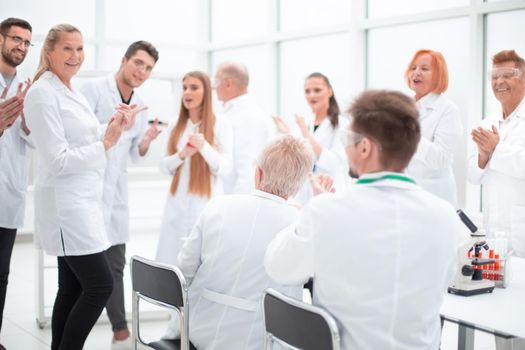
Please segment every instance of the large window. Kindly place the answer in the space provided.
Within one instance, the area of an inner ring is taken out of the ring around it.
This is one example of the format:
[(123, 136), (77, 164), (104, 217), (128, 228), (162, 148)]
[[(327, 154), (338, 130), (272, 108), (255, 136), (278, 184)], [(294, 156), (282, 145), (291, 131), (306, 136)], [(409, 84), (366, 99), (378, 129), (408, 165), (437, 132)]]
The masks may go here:
[(463, 6), (468, 6), (470, 1), (466, 0), (401, 0), (392, 1), (390, 0), (368, 0), (368, 14), (369, 18), (380, 18), (414, 14), (418, 13), (431, 12), (438, 10), (443, 10)]
[[(415, 51), (421, 47), (442, 51), (448, 63), (450, 74), (448, 97), (458, 105), (462, 113), (465, 140), (456, 151), (455, 171), (460, 197), (460, 205), (475, 210), (479, 207), (479, 186), (468, 185), (465, 178), (467, 153), (474, 151), (468, 132), (483, 116), (499, 110), (499, 104), (493, 96), (486, 74), (490, 67), (490, 57), (501, 49), (516, 49), (520, 55), (525, 56), (525, 43), (522, 39), (522, 24), (525, 20), (525, 2), (510, 0), (338, 0), (200, 0), (190, 1), (90, 0), (75, 2), (60, 0), (39, 1), (31, 0), (1, 1), (2, 17), (14, 16), (28, 19), (34, 27), (34, 45), (18, 73), (23, 77), (32, 77), (36, 71), (43, 39), (51, 26), (58, 23), (71, 23), (80, 28), (85, 38), (86, 59), (79, 76), (79, 83), (96, 76), (115, 73), (125, 50), (133, 40), (149, 40), (159, 49), (160, 59), (150, 79), (139, 90), (149, 107), (150, 116), (171, 122), (177, 117), (180, 101), (182, 75), (191, 70), (204, 70), (213, 78), (218, 63), (225, 61), (238, 61), (247, 65), (251, 76), (249, 91), (267, 114), (278, 114), (291, 121), (295, 113), (307, 116), (311, 113), (304, 99), (303, 86), (305, 77), (312, 72), (319, 71), (327, 75), (331, 81), (337, 98), (343, 111), (362, 88), (389, 88), (411, 93), (403, 79), (404, 69)], [(166, 146), (167, 132), (151, 146), (151, 152), (141, 164), (132, 166), (129, 178), (133, 181), (166, 179), (158, 174), (157, 163)], [(220, 105), (215, 101), (216, 112), (220, 112)]]
[(271, 1), (261, 0), (252, 0), (248, 1), (242, 0), (210, 0), (211, 6), (211, 39), (215, 42), (233, 41), (241, 39), (257, 37), (264, 37), (268, 34), (270, 15), (270, 9)]

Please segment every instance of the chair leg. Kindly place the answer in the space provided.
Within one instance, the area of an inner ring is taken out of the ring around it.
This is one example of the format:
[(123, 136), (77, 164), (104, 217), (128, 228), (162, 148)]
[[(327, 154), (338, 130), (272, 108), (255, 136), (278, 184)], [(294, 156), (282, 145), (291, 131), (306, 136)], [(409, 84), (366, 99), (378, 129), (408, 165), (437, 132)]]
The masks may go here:
[(271, 334), (270, 333), (266, 333), (265, 335), (264, 342), (264, 350), (271, 350), (273, 345), (273, 339)]
[(138, 322), (138, 317), (139, 299), (136, 292), (133, 292), (132, 297), (132, 335), (131, 333), (132, 339), (132, 350), (137, 350), (138, 334), (138, 329), (139, 327)]
[(180, 332), (181, 350), (189, 350), (189, 325), (187, 321), (187, 309), (180, 311)]

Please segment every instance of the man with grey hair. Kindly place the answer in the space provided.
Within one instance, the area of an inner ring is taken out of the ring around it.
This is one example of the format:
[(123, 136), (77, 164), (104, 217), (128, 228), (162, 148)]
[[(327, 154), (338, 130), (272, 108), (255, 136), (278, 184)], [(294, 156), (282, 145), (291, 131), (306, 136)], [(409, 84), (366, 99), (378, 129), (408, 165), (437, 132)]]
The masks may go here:
[[(218, 196), (210, 200), (178, 256), (178, 265), (189, 284), (190, 324), (190, 340), (199, 349), (261, 349), (263, 345), (263, 331), (261, 303), (261, 297), (265, 289), (271, 287), (293, 297), (301, 299), (302, 285), (286, 287), (271, 280), (264, 270), (263, 259), (266, 247), (278, 232), (295, 221), (298, 215), (298, 209), (285, 200), (294, 195), (304, 182), (313, 164), (312, 149), (306, 142), (289, 136), (270, 143), (259, 156), (255, 173), (255, 190), (250, 194)], [(170, 329), (172, 338), (178, 335)]]
[(269, 118), (265, 118), (263, 113), (248, 93), (249, 75), (247, 68), (243, 64), (232, 62), (225, 62), (220, 64), (215, 75), (214, 84), (218, 99), (223, 102), (223, 117), (232, 124), (234, 133), (234, 162), (233, 171), (223, 177), (224, 193), (229, 194), (247, 194), (254, 188), (252, 179), (254, 167), (253, 162), (270, 137), (270, 130), (271, 126)]

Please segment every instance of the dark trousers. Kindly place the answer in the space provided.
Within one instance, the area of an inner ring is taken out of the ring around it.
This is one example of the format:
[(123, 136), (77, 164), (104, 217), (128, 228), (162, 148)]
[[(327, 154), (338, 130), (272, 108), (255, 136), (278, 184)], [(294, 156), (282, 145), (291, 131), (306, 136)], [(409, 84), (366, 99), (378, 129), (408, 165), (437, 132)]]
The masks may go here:
[(112, 293), (106, 304), (106, 309), (108, 317), (111, 323), (113, 332), (121, 330), (127, 329), (127, 325), (124, 301), (124, 293), (123, 272), (126, 261), (125, 256), (126, 248), (125, 244), (119, 244), (111, 247), (105, 252), (109, 263), (113, 279), (114, 288)]
[(80, 256), (70, 256), (58, 257), (58, 290), (53, 309), (52, 318), (52, 350), (81, 350), (86, 339), (101, 313), (113, 289), (113, 281), (106, 256), (104, 252)]
[(8, 281), (9, 272), (10, 268), (10, 262), (14, 244), (17, 230), (18, 229), (0, 228), (0, 329), (1, 331), (2, 324), (3, 312), (5, 303)]

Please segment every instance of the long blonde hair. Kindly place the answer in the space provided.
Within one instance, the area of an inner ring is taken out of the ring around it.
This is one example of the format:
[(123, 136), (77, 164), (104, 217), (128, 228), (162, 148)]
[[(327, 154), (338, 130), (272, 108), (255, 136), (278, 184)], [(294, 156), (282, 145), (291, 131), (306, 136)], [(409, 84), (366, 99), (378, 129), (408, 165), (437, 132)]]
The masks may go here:
[(41, 51), (39, 65), (37, 71), (33, 80), (33, 82), (37, 81), (46, 71), (50, 70), (50, 65), (48, 56), (49, 52), (53, 51), (55, 46), (60, 39), (60, 35), (63, 33), (81, 33), (77, 28), (72, 25), (68, 24), (59, 24), (52, 27), (49, 31), (46, 37)]
[[(207, 74), (199, 71), (193, 71), (188, 73), (184, 76), (183, 81), (189, 77), (197, 78), (203, 85), (204, 91), (201, 109), (201, 121), (199, 127), (199, 132), (203, 134), (206, 141), (212, 146), (215, 144), (214, 129), (216, 119), (212, 109), (211, 86), (210, 80)], [(195, 153), (190, 160), (190, 175), (188, 192), (203, 196), (210, 197), (212, 188), (212, 175), (208, 165), (200, 153)], [(181, 105), (178, 120), (169, 137), (167, 150), (169, 155), (175, 154), (178, 150), (177, 145), (186, 127), (189, 117), (189, 111), (182, 102)], [(171, 194), (175, 196), (179, 183), (182, 170), (180, 166), (176, 171), (173, 177), (170, 189)]]

